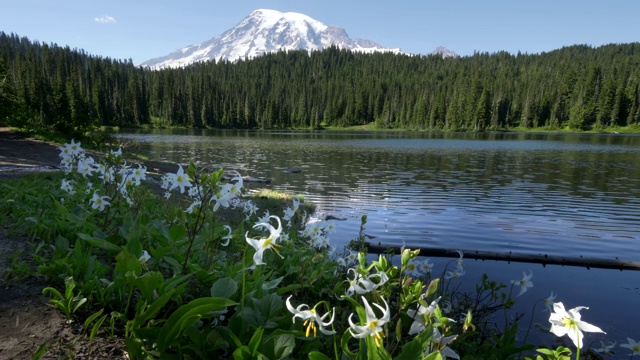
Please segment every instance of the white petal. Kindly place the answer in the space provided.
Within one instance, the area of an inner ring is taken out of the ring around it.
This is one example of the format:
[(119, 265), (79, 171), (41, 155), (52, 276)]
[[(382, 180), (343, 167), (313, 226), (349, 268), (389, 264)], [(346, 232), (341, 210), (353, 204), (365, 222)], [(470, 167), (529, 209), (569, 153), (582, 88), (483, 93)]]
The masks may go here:
[(579, 328), (581, 330), (585, 332), (596, 332), (605, 333), (603, 330), (596, 326), (583, 321), (577, 321), (577, 325)]

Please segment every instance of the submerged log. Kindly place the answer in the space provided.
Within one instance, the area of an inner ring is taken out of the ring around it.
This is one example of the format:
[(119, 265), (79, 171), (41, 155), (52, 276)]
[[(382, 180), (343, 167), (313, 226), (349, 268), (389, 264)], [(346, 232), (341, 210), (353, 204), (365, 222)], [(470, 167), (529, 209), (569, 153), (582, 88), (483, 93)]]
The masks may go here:
[[(513, 262), (535, 263), (545, 265), (556, 265), (586, 267), (587, 269), (594, 268), (626, 270), (640, 270), (640, 262), (629, 261), (625, 261), (617, 259), (605, 259), (574, 257), (556, 256), (544, 254), (533, 254), (503, 253), (473, 250), (465, 250), (459, 249), (464, 253), (464, 258), (480, 260), (491, 260)], [(435, 257), (449, 257), (456, 258), (460, 256), (456, 250), (441, 248), (413, 247), (407, 247), (413, 250), (420, 249), (420, 256)], [(386, 253), (391, 253), (400, 254), (401, 246), (376, 244), (365, 242), (368, 252), (377, 254)]]

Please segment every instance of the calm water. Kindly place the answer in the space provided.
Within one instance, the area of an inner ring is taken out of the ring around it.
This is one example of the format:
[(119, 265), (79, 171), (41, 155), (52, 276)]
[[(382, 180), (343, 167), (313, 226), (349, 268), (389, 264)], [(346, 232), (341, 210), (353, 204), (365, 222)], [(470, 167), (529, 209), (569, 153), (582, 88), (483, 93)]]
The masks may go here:
[(301, 193), (319, 205), (320, 212), (348, 220), (336, 224), (341, 231), (332, 238), (337, 245), (342, 245), (358, 234), (360, 216), (368, 215), (367, 233), (383, 244), (403, 244), (444, 248), (622, 259), (640, 261), (640, 136), (600, 135), (498, 134), (429, 134), (402, 132), (368, 133), (338, 132), (248, 132), (180, 131), (172, 130), (149, 133), (128, 133), (121, 136), (139, 144), (137, 151), (157, 160), (185, 163), (189, 161), (237, 170), (244, 175), (271, 179), (271, 188)]
[[(193, 161), (201, 165), (221, 166), (248, 176), (271, 179), (269, 187), (303, 194), (319, 206), (319, 212), (347, 220), (336, 222), (338, 231), (331, 238), (339, 248), (357, 235), (362, 214), (369, 216), (366, 231), (376, 242), (458, 249), (589, 257), (640, 261), (640, 136), (631, 135), (477, 134), (431, 134), (408, 132), (361, 133), (357, 132), (253, 132), (243, 131), (157, 130), (152, 132), (125, 132), (118, 136), (138, 144), (136, 151), (152, 159), (183, 163)], [(516, 302), (518, 311), (526, 315), (521, 322), (527, 324), (533, 313), (534, 322), (548, 330), (548, 313), (542, 313), (540, 304), (532, 313), (532, 305), (554, 291), (567, 308), (583, 305), (591, 308), (582, 312), (583, 319), (603, 328), (607, 336), (588, 334), (585, 341), (605, 340), (626, 343), (625, 337), (640, 338), (635, 322), (640, 320), (640, 272), (607, 270), (484, 261), (466, 260), (465, 265), (469, 282), (460, 281), (463, 289), (476, 283), (481, 273), (488, 273), (491, 279), (507, 283), (522, 278), (522, 271), (533, 271), (533, 287)], [(547, 332), (532, 330), (534, 339), (553, 341), (554, 337)], [(450, 259), (433, 259), (437, 269), (444, 269)]]

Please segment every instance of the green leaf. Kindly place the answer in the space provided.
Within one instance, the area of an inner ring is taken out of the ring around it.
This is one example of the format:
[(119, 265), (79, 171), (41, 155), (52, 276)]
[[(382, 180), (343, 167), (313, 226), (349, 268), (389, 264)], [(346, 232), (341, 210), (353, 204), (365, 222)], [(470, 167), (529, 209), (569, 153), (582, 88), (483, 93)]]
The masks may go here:
[(400, 354), (394, 359), (399, 360), (408, 360), (419, 359), (422, 357), (425, 350), (428, 346), (433, 334), (433, 328), (430, 326), (421, 332), (416, 336), (408, 343), (403, 346)]
[(91, 331), (89, 339), (91, 343), (92, 341), (97, 333), (97, 332), (106, 318), (107, 318), (107, 315), (104, 315), (99, 319), (93, 327)]
[(187, 233), (186, 229), (182, 226), (174, 225), (169, 230), (169, 238), (175, 242), (182, 240), (187, 234)]
[(96, 238), (86, 234), (78, 233), (77, 236), (84, 240), (93, 246), (113, 253), (119, 253), (122, 248), (103, 239)]
[(84, 325), (84, 329), (86, 330), (91, 322), (92, 322), (104, 312), (104, 309), (105, 308), (101, 309), (97, 312), (91, 315), (85, 320)]
[(436, 351), (426, 356), (423, 360), (444, 360), (441, 353), (438, 351)]
[(66, 238), (60, 235), (58, 235), (55, 240), (55, 243), (56, 249), (65, 250), (65, 251), (69, 249), (69, 240)]
[(236, 281), (229, 277), (219, 279), (214, 283), (212, 285), (210, 291), (211, 297), (231, 298), (232, 295), (235, 294), (238, 288)]
[(72, 313), (75, 313), (80, 306), (84, 304), (87, 300), (88, 299), (83, 297), (83, 298), (76, 297), (72, 299), (77, 302), (76, 303), (72, 310)]
[(139, 288), (142, 293), (143, 297), (149, 302), (154, 301), (155, 296), (153, 291), (161, 288), (164, 282), (164, 278), (162, 274), (158, 272), (154, 271), (149, 271), (138, 277), (134, 281), (135, 285)]
[(352, 358), (354, 358), (358, 356), (358, 352), (352, 352), (349, 348), (348, 344), (350, 339), (352, 338), (352, 336), (350, 331), (345, 331), (341, 339), (341, 347), (344, 353), (348, 356)]
[(142, 326), (149, 320), (156, 317), (156, 316), (165, 304), (169, 301), (175, 290), (176, 289), (171, 289), (161, 296), (156, 299), (140, 316), (136, 316), (133, 321), (133, 326), (134, 330), (137, 328)]
[(277, 287), (284, 278), (284, 276), (278, 278), (263, 284), (262, 286), (262, 290), (266, 291), (271, 290)]
[(164, 260), (171, 265), (173, 272), (173, 274), (181, 274), (182, 272), (182, 264), (180, 264), (177, 260), (172, 257), (168, 256), (164, 256), (163, 259)]
[(308, 354), (309, 360), (329, 360), (331, 359), (327, 356), (317, 351), (313, 351)]
[(378, 346), (375, 341), (374, 337), (368, 335), (365, 339), (367, 350), (367, 360), (391, 360), (392, 358), (390, 354), (386, 350), (383, 346)]
[(182, 306), (175, 311), (164, 324), (158, 335), (157, 342), (158, 351), (163, 352), (168, 349), (181, 334), (183, 330), (192, 325), (198, 320), (198, 316), (203, 317), (208, 314), (229, 306), (237, 305), (237, 303), (225, 298), (214, 298), (213, 297), (196, 299)]
[(34, 354), (31, 359), (34, 360), (38, 360), (42, 358), (46, 353), (49, 345), (46, 343), (45, 343), (41, 345)]
[(56, 199), (52, 196), (54, 205), (56, 209), (58, 214), (62, 216), (60, 217), (65, 217), (69, 212), (69, 210)]
[(47, 288), (43, 289), (42, 293), (44, 296), (47, 292), (51, 292), (57, 299), (63, 299), (63, 297), (61, 293), (56, 289), (52, 287), (45, 287)]
[(234, 360), (253, 360), (253, 358), (250, 351), (248, 346), (242, 346), (238, 348), (233, 352), (233, 356)]
[(264, 330), (262, 327), (258, 327), (255, 331), (250, 340), (248, 345), (252, 356), (254, 356), (257, 352), (259, 344), (260, 345), (262, 337)]
[(266, 348), (265, 352), (269, 350), (269, 353), (264, 355), (270, 355), (269, 358), (275, 360), (288, 358), (292, 354), (295, 347), (295, 336), (291, 334), (278, 334), (270, 337), (266, 344), (263, 348)]

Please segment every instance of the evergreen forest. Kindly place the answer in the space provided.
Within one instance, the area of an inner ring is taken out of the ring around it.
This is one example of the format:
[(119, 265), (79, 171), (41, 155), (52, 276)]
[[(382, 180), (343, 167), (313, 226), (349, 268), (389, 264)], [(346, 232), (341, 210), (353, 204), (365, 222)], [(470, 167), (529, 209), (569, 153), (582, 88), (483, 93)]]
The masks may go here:
[(152, 70), (136, 66), (129, 60), (117, 60), (88, 54), (82, 50), (31, 41), (24, 37), (0, 32), (0, 122), (15, 126), (75, 134), (97, 126), (271, 129), (313, 129), (367, 125), (380, 129), (398, 129), (448, 131), (497, 131), (513, 129), (549, 129), (597, 130), (623, 127), (640, 128), (640, 43), (612, 44), (599, 47), (577, 45), (539, 54), (482, 53), (456, 58), (443, 58), (439, 55), (420, 56), (385, 53), (361, 54), (333, 47), (320, 52), (293, 51), (272, 53), (251, 60), (207, 62), (176, 69)]

